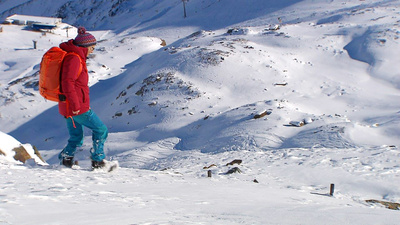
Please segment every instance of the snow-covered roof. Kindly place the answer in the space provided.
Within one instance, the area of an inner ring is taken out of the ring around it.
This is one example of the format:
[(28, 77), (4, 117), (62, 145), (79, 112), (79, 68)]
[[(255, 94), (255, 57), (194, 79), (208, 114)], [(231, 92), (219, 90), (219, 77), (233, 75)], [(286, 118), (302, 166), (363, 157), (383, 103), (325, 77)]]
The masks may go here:
[(15, 21), (19, 21), (16, 23), (23, 24), (31, 24), (35, 23), (50, 24), (54, 25), (62, 22), (62, 20), (61, 18), (49, 17), (33, 16), (27, 15), (21, 15), (15, 14), (11, 16), (6, 18), (6, 21), (12, 22)]

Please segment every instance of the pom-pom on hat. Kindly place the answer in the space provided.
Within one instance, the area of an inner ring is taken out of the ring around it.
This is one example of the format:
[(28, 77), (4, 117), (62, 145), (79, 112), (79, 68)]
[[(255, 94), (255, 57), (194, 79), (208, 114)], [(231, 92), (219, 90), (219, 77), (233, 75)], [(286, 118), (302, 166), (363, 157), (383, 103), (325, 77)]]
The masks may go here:
[(92, 46), (97, 44), (97, 42), (95, 38), (92, 34), (88, 33), (84, 27), (79, 27), (78, 30), (78, 34), (74, 40), (74, 44), (81, 47), (87, 47)]

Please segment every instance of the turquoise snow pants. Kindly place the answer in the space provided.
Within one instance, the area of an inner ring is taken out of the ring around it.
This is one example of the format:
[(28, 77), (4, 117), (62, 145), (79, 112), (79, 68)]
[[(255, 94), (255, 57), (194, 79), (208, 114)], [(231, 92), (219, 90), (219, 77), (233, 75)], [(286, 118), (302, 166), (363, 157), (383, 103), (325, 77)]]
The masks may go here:
[(74, 157), (75, 152), (77, 147), (82, 146), (84, 137), (83, 130), (84, 126), (92, 130), (92, 134), (93, 148), (91, 151), (91, 159), (94, 161), (100, 161), (105, 158), (104, 147), (104, 142), (106, 141), (108, 134), (108, 129), (95, 113), (90, 109), (89, 111), (80, 115), (74, 116), (72, 118), (66, 118), (67, 126), (70, 137), (67, 145), (62, 151), (59, 155), (59, 159), (61, 160), (66, 157)]

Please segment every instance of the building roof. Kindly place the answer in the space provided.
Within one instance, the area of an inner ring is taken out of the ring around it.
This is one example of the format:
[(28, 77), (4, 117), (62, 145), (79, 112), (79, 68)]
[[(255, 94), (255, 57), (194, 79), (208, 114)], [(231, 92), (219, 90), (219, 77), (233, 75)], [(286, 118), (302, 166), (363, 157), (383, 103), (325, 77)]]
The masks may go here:
[(61, 18), (49, 17), (33, 16), (27, 15), (20, 15), (16, 14), (9, 17), (7, 17), (6, 21), (12, 21), (16, 20), (23, 21), (29, 21), (34, 23), (51, 24), (57, 24), (62, 22), (62, 20)]

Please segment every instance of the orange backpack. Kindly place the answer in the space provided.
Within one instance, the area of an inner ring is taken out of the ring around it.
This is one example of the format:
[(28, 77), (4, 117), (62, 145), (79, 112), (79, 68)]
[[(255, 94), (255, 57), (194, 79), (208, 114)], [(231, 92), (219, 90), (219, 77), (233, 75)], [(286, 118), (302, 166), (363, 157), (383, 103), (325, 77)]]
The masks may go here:
[[(61, 92), (60, 87), (61, 75), (61, 71), (64, 58), (68, 54), (72, 54), (77, 56), (81, 62), (81, 60), (78, 54), (73, 52), (69, 53), (63, 50), (58, 47), (53, 47), (47, 51), (42, 58), (40, 66), (39, 79), (39, 89), (40, 93), (45, 99), (57, 102), (65, 101), (65, 96)], [(82, 70), (82, 66), (80, 63), (80, 68), (77, 77), (79, 76)]]

